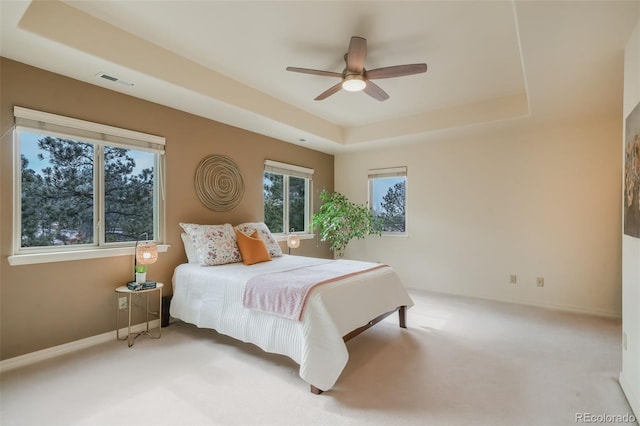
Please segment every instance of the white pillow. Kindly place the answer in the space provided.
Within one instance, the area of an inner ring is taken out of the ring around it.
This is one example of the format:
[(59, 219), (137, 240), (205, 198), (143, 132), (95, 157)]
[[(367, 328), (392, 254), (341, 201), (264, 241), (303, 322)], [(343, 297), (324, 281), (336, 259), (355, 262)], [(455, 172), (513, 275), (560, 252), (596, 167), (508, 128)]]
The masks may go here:
[(198, 263), (203, 266), (211, 266), (239, 262), (242, 260), (241, 255), (236, 240), (234, 229), (231, 224), (217, 225), (201, 225), (197, 224), (179, 223), (188, 235), (196, 251)]
[(258, 232), (264, 241), (267, 248), (269, 252), (270, 257), (278, 257), (283, 255), (281, 248), (277, 241), (270, 231), (267, 226), (264, 222), (257, 222), (253, 223), (244, 223), (237, 226), (234, 228), (245, 234), (250, 236), (254, 230)]
[(191, 239), (186, 232), (181, 233), (181, 239), (182, 239), (186, 255), (189, 263), (199, 263), (196, 250)]

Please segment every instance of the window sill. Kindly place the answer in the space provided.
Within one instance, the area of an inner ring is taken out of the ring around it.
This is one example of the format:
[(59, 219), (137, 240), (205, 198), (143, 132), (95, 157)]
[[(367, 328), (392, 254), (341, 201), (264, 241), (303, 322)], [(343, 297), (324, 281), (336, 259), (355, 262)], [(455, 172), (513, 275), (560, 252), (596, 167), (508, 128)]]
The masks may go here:
[[(100, 248), (83, 250), (40, 253), (23, 254), (8, 256), (9, 265), (13, 266), (46, 263), (101, 258), (129, 255), (134, 256), (134, 247), (120, 247), (118, 248)], [(158, 245), (158, 252), (166, 252), (170, 246), (166, 244)]]
[[(306, 240), (315, 238), (315, 234), (310, 234), (307, 233), (303, 234), (293, 234), (296, 235), (301, 239), (299, 240)], [(279, 242), (286, 242), (288, 234), (274, 234), (275, 239)]]
[(406, 237), (404, 238), (408, 237), (408, 236), (407, 232), (382, 232), (382, 237)]

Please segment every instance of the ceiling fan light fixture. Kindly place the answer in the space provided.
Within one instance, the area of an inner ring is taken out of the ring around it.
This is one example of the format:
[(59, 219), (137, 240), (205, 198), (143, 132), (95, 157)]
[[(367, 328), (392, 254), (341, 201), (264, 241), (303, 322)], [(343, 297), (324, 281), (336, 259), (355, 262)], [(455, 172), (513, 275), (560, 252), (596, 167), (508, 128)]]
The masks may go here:
[(361, 91), (366, 87), (366, 83), (364, 79), (361, 75), (346, 75), (342, 83), (342, 88), (347, 91), (354, 92)]
[(286, 67), (287, 71), (323, 76), (340, 78), (341, 80), (314, 98), (315, 101), (321, 101), (343, 90), (351, 92), (364, 91), (364, 93), (379, 101), (386, 101), (390, 96), (372, 80), (396, 77), (400, 77), (427, 72), (427, 63), (421, 63), (389, 66), (366, 71), (364, 66), (366, 57), (367, 45), (366, 39), (361, 37), (353, 36), (350, 41), (348, 50), (344, 57), (346, 67), (342, 73), (304, 68), (292, 67)]

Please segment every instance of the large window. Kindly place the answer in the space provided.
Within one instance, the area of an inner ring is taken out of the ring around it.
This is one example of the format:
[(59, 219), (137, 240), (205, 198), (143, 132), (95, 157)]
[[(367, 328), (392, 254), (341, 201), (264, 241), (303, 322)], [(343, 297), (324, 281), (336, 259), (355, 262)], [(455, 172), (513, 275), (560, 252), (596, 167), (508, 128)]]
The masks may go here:
[(374, 169), (369, 171), (368, 175), (369, 181), (369, 205), (371, 206), (373, 214), (380, 222), (382, 226), (382, 232), (389, 234), (406, 234), (406, 203), (407, 167), (396, 167), (394, 168)]
[(15, 183), (17, 196), (15, 201), (16, 233), (14, 253), (23, 254), (129, 246), (145, 233), (145, 239), (161, 242), (163, 207), (160, 184), (164, 138), (16, 107), (14, 111), (16, 122), (16, 176)]
[(264, 221), (272, 233), (308, 233), (311, 207), (310, 199), (313, 170), (307, 168), (266, 160), (263, 179), (264, 195)]

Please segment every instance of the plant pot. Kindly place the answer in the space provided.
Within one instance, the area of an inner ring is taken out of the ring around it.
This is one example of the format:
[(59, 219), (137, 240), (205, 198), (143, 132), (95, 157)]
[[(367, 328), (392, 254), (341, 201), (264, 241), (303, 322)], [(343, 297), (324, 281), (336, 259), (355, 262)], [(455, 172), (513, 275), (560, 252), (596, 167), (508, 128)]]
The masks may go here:
[(136, 283), (141, 284), (145, 283), (146, 281), (146, 272), (138, 273), (137, 271), (135, 274), (136, 279)]

